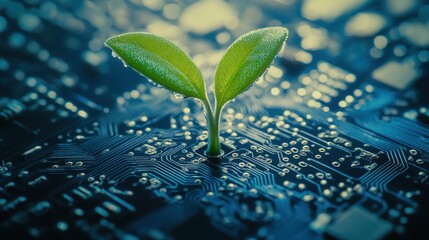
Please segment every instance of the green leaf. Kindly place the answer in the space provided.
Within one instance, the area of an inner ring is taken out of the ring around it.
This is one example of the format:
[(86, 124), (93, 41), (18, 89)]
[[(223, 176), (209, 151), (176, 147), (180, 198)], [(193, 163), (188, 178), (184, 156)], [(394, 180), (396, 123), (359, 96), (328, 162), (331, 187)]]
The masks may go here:
[(252, 31), (242, 36), (233, 43), (227, 50), (217, 68), (215, 76), (215, 81), (216, 111), (220, 111), (225, 104), (233, 99), (246, 90), (265, 72), (281, 49), (283, 44), (287, 38), (288, 32), (286, 28), (278, 27), (269, 27)]
[(141, 74), (160, 85), (176, 93), (191, 97), (197, 98), (206, 101), (207, 97), (204, 81), (200, 71), (194, 64), (189, 56), (179, 47), (169, 40), (160, 36), (149, 33), (143, 33), (133, 32), (114, 36), (106, 40), (105, 43), (126, 65), (128, 65)]

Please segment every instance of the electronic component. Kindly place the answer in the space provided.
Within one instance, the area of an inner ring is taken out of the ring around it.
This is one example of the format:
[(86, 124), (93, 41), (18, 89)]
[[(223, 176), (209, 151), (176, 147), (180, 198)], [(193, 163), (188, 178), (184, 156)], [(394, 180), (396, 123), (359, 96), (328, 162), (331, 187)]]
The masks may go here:
[(392, 224), (381, 219), (367, 210), (357, 206), (354, 206), (347, 210), (343, 213), (327, 228), (326, 232), (337, 239), (351, 240), (366, 239), (375, 240), (384, 238), (393, 228)]
[(390, 61), (374, 71), (372, 75), (374, 79), (385, 84), (398, 89), (404, 89), (408, 86), (420, 75), (417, 69), (413, 65), (404, 63), (400, 63), (395, 61)]

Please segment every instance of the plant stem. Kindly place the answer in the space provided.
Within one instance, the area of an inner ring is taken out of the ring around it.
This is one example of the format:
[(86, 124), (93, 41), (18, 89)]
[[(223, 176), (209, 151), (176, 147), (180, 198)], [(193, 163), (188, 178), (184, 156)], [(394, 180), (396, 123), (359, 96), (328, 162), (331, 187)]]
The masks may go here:
[(214, 115), (210, 104), (208, 101), (203, 101), (204, 106), (206, 110), (206, 116), (208, 124), (208, 143), (207, 154), (209, 157), (213, 157), (220, 156), (221, 154), (221, 148), (219, 138), (219, 129), (220, 115), (217, 110), (215, 114)]

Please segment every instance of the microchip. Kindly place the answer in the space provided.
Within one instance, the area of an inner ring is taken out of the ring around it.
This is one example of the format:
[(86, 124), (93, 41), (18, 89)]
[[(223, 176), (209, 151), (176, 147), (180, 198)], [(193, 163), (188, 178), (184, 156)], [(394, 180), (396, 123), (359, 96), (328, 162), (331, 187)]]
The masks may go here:
[(393, 228), (392, 224), (382, 219), (365, 209), (359, 206), (355, 206), (350, 208), (344, 212), (327, 228), (326, 232), (331, 236), (338, 239), (353, 240), (362, 240), (360, 239), (371, 240), (380, 239), (387, 235)]
[(348, 36), (366, 37), (371, 36), (375, 34), (384, 28), (387, 24), (387, 20), (383, 15), (371, 12), (363, 12), (358, 14), (357, 14), (350, 19), (347, 23), (345, 27), (345, 31)]
[(377, 69), (372, 73), (372, 77), (376, 80), (392, 87), (400, 90), (404, 89), (410, 85), (414, 81), (415, 81), (420, 74), (414, 66), (402, 63), (395, 61), (390, 61)]
[(358, 8), (368, 2), (367, 0), (352, 0), (348, 1), (334, 0), (330, 1), (316, 0), (307, 0), (303, 3), (301, 11), (303, 16), (309, 19), (313, 20), (317, 20), (319, 19), (325, 21), (331, 21), (341, 16), (345, 15), (345, 14)]
[(401, 33), (407, 41), (419, 47), (428, 47), (429, 45), (429, 30), (428, 32), (429, 27), (426, 23), (413, 21), (408, 21), (410, 22), (405, 22), (401, 24), (399, 29)]

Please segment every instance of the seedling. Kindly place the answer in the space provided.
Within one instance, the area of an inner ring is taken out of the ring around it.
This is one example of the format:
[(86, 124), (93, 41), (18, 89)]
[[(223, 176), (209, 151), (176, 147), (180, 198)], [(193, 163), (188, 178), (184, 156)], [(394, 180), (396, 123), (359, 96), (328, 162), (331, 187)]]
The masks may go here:
[(176, 94), (194, 98), (204, 106), (208, 125), (208, 143), (207, 156), (221, 156), (221, 150), (219, 135), (219, 127), (222, 110), (226, 104), (248, 89), (268, 68), (282, 47), (287, 38), (288, 32), (286, 28), (278, 27), (270, 27), (252, 31), (240, 37), (227, 49), (216, 70), (214, 82), (215, 107), (213, 109), (208, 97), (204, 81), (201, 73), (187, 53), (168, 39), (154, 34), (133, 32), (119, 35), (108, 38), (105, 43), (113, 52), (113, 56), (117, 56), (127, 65), (157, 84), (161, 85)]

